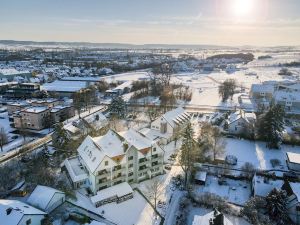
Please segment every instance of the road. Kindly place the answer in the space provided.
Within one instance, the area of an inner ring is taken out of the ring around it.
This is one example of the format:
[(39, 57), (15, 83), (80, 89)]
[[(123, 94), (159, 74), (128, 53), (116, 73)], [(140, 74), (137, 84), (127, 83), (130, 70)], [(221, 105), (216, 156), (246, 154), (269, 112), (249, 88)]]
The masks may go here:
[[(10, 160), (23, 155), (31, 152), (47, 143), (51, 142), (52, 140), (52, 133), (49, 134), (42, 138), (40, 138), (34, 141), (21, 146), (21, 147), (16, 148), (4, 154), (0, 157), (0, 164), (2, 164), (9, 161)], [(105, 110), (106, 108), (107, 107), (100, 105), (102, 106), (96, 106), (89, 110), (84, 112), (79, 115), (83, 118), (86, 117), (91, 114), (96, 112)], [(64, 120), (64, 125), (69, 124), (78, 119), (79, 117), (80, 116), (76, 115), (75, 116), (65, 121)]]

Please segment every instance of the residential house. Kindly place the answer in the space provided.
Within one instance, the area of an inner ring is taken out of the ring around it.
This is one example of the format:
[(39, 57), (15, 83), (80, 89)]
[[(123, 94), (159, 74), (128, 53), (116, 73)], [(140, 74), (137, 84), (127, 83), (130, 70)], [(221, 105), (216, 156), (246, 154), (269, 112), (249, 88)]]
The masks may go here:
[(30, 106), (30, 105), (27, 101), (23, 101), (21, 102), (9, 102), (7, 103), (7, 107), (8, 115), (11, 116), (14, 112), (19, 111), (25, 108), (26, 107)]
[(279, 104), (279, 105), (283, 106), (283, 107), (287, 113), (300, 113), (300, 93), (298, 92), (297, 92), (278, 91), (274, 94), (274, 100), (275, 104)]
[(148, 179), (163, 173), (163, 159), (164, 151), (157, 145), (140, 133), (132, 129), (125, 132), (118, 133), (110, 129), (105, 135), (93, 138), (88, 135), (77, 150), (79, 154), (77, 159), (66, 159), (63, 164), (63, 167), (67, 170), (72, 182), (75, 187), (86, 186), (95, 194), (100, 190), (125, 182), (132, 183), (139, 182), (143, 180)]
[(8, 98), (31, 98), (36, 93), (40, 90), (40, 85), (36, 83), (19, 83), (15, 85), (13, 85), (10, 87), (8, 89), (5, 93), (4, 96)]
[(228, 125), (228, 132), (232, 134), (245, 134), (246, 132), (253, 133), (254, 131), (254, 126), (256, 119), (256, 115), (253, 113), (247, 113), (243, 110), (239, 110), (230, 115), (227, 121)]
[(74, 116), (75, 116), (75, 111), (73, 107), (74, 106), (68, 106), (56, 105), (58, 106), (54, 106), (50, 111), (50, 114), (52, 122), (52, 123), (56, 123), (65, 121), (65, 120)]
[(45, 212), (49, 213), (51, 212), (56, 208), (65, 202), (65, 193), (50, 187), (39, 185), (38, 184), (27, 200), (27, 203)]
[(155, 120), (151, 123), (151, 129), (158, 131), (163, 134), (165, 134), (169, 138), (166, 140), (170, 141), (174, 139), (185, 127), (186, 125), (190, 120), (190, 115), (181, 107), (180, 107), (173, 110), (167, 112)]
[(268, 99), (266, 100), (271, 101), (273, 97), (273, 95), (275, 90), (274, 85), (270, 84), (253, 84), (250, 91), (250, 97), (254, 99)]
[(288, 214), (290, 218), (295, 224), (299, 225), (300, 223), (300, 183), (289, 182), (287, 181), (283, 184), (282, 189), (283, 190), (285, 190), (288, 196), (287, 206), (288, 212)]
[(17, 200), (2, 200), (4, 199), (0, 200), (0, 223), (4, 225), (41, 225), (46, 213), (27, 204)]

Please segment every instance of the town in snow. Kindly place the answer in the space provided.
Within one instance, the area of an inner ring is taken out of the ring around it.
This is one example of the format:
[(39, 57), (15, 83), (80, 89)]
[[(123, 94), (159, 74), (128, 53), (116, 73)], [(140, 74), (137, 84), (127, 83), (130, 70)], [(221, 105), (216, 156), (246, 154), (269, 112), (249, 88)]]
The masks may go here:
[(204, 46), (193, 49), (157, 48), (128, 49), (118, 48), (105, 49), (95, 46), (72, 46), (60, 44), (14, 43), (2, 43), (0, 70), (1, 103), (0, 114), (0, 216), (2, 225), (32, 224), (75, 225), (79, 224), (162, 225), (185, 224), (189, 225), (208, 224), (240, 225), (257, 224), (299, 224), (300, 214), (300, 48), (227, 48)]

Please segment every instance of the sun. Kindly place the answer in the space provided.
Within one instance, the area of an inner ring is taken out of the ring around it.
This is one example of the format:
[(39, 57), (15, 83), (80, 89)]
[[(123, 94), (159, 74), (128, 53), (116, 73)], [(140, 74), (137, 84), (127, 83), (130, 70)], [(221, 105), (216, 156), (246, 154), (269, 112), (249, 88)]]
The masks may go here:
[(246, 16), (250, 14), (253, 10), (254, 4), (254, 0), (234, 0), (233, 3), (233, 9), (234, 13), (238, 16)]

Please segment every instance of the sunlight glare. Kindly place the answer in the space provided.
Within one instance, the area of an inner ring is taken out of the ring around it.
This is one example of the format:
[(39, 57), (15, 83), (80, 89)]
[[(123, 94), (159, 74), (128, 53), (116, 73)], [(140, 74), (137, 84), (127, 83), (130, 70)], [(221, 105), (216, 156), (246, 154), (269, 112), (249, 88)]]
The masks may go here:
[(238, 16), (245, 16), (250, 14), (253, 10), (254, 4), (253, 0), (235, 0), (233, 3), (233, 7), (234, 13)]

